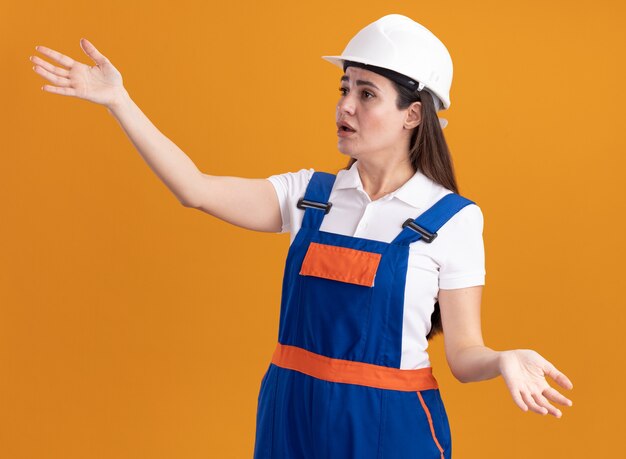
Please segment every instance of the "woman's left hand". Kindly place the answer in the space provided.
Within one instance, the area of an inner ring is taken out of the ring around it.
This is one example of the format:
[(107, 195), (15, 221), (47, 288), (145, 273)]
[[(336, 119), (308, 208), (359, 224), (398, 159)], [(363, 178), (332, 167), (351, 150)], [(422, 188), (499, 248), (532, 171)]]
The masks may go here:
[(549, 413), (560, 419), (562, 415), (561, 411), (552, 405), (548, 400), (571, 407), (574, 403), (549, 385), (544, 376), (548, 375), (562, 387), (571, 390), (574, 386), (569, 379), (536, 351), (528, 349), (517, 349), (515, 350), (500, 351), (499, 368), (505, 382), (512, 395), (515, 402), (523, 411), (531, 410), (544, 415)]

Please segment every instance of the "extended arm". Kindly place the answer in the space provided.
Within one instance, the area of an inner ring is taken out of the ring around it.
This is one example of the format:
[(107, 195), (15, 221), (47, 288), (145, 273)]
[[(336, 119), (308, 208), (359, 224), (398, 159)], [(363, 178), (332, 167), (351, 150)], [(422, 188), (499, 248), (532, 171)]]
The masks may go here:
[(158, 130), (133, 101), (124, 89), (115, 101), (107, 107), (109, 111), (117, 120), (144, 160), (184, 206), (198, 209), (227, 222), (251, 230), (274, 232), (280, 231), (282, 223), (278, 198), (271, 182), (263, 178), (248, 178), (229, 176), (216, 176), (202, 173), (185, 153), (173, 142)]
[(54, 65), (37, 56), (30, 56), (34, 71), (52, 83), (41, 87), (45, 92), (84, 99), (102, 105), (114, 116), (144, 160), (184, 206), (198, 209), (232, 224), (257, 231), (278, 232), (283, 227), (278, 198), (271, 182), (266, 179), (253, 179), (225, 176), (213, 176), (200, 172), (190, 158), (173, 142), (157, 129), (130, 97), (123, 85), (122, 75), (104, 55), (87, 39), (80, 39), (81, 49), (94, 61), (95, 66), (89, 66), (57, 51), (44, 46), (37, 46), (36, 50), (61, 66)]
[(498, 366), (499, 353), (485, 346), (482, 338), (480, 309), (483, 286), (473, 287), (439, 291), (439, 301), (444, 337), (446, 357), (452, 373), (460, 381), (464, 383), (490, 379), (501, 375)]
[(195, 183), (200, 180), (201, 173), (193, 162), (178, 146), (162, 133), (156, 127), (133, 101), (128, 93), (124, 88), (120, 88), (119, 93), (114, 102), (108, 105), (107, 109), (116, 119), (130, 140), (147, 164), (171, 191), (181, 203), (186, 206), (191, 202)]
[(440, 289), (438, 297), (444, 334), (446, 357), (453, 375), (461, 382), (470, 382), (489, 379), (502, 375), (515, 403), (524, 411), (530, 410), (544, 415), (550, 413), (558, 418), (562, 416), (561, 411), (552, 405), (548, 400), (572, 407), (572, 402), (549, 385), (545, 379), (546, 374), (564, 388), (572, 389), (573, 385), (569, 379), (553, 365), (534, 350), (522, 349), (495, 351), (485, 346), (482, 338), (480, 312), (482, 286), (475, 286), (450, 290)]

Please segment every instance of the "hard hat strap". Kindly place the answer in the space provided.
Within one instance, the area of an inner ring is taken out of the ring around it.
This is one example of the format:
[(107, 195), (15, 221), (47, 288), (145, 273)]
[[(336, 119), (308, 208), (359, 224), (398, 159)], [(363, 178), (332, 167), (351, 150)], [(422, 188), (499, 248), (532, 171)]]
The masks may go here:
[(425, 89), (431, 96), (435, 107), (435, 111), (439, 111), (441, 107), (441, 103), (438, 97), (427, 88), (425, 88), (425, 84), (421, 82), (418, 82), (398, 72), (388, 69), (372, 65), (346, 60), (345, 59), (343, 64), (344, 72), (350, 66), (362, 68), (368, 70), (386, 77), (404, 87), (410, 90), (419, 92)]
[(420, 91), (424, 88), (424, 84), (416, 81), (402, 74), (392, 70), (372, 65), (352, 61), (344, 60), (343, 67), (344, 73), (349, 66), (362, 68), (384, 76), (402, 86), (414, 91)]

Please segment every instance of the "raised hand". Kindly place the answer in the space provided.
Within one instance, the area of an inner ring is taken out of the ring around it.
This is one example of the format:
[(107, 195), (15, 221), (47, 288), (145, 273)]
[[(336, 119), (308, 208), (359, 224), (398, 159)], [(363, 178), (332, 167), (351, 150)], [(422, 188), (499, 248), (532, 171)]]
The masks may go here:
[(30, 60), (36, 64), (33, 68), (35, 72), (57, 86), (49, 85), (44, 85), (42, 89), (48, 92), (63, 95), (76, 97), (107, 106), (111, 105), (125, 92), (121, 74), (106, 57), (99, 52), (92, 43), (82, 37), (80, 44), (83, 51), (96, 63), (93, 67), (77, 61), (59, 52), (44, 46), (37, 46), (36, 50), (64, 67), (59, 67), (51, 64), (37, 56), (30, 56)]
[(515, 349), (501, 352), (499, 363), (501, 374), (517, 405), (524, 411), (530, 410), (545, 415), (549, 413), (559, 418), (563, 415), (561, 411), (552, 405), (548, 400), (572, 407), (572, 402), (549, 385), (544, 376), (548, 375), (562, 387), (568, 389), (573, 389), (573, 384), (569, 379), (538, 353), (529, 349)]

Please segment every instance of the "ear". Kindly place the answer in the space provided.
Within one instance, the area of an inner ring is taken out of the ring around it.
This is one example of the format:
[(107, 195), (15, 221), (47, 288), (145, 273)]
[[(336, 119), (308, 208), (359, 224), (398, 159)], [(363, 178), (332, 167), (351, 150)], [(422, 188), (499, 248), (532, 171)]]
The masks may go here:
[(409, 130), (413, 129), (421, 123), (422, 119), (422, 104), (419, 100), (411, 104), (407, 109), (407, 114), (405, 120), (404, 127)]

